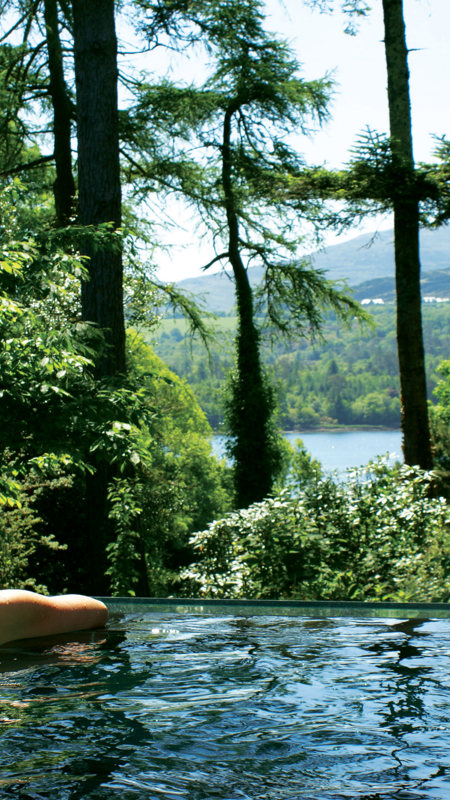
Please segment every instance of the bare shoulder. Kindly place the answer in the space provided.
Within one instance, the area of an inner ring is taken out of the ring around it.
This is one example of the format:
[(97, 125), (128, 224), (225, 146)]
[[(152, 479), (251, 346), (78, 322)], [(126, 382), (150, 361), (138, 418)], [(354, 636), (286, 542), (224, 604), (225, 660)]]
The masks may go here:
[(108, 612), (104, 603), (88, 596), (75, 594), (49, 597), (25, 590), (0, 590), (0, 643), (20, 639), (93, 628), (101, 627), (107, 622)]

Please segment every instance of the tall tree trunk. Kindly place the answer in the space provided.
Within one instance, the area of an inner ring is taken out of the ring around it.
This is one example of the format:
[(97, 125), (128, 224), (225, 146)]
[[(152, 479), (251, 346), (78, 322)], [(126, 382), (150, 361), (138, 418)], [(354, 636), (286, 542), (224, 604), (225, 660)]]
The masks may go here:
[(392, 161), (397, 185), (397, 193), (393, 199), (394, 217), (396, 285), (397, 303), (397, 339), (400, 377), (402, 412), (403, 450), (406, 463), (428, 469), (432, 468), (432, 457), (428, 416), (421, 306), (419, 241), (419, 205), (415, 188), (415, 170), (412, 142), (408, 63), (402, 0), (383, 0), (386, 60)]
[[(117, 46), (114, 15), (114, 0), (73, 0), (74, 50), (77, 101), (78, 179), (79, 195), (78, 218), (80, 224), (94, 228), (102, 223), (110, 223), (115, 231), (121, 224), (121, 195), (118, 130), (117, 71)], [(125, 371), (125, 331), (123, 305), (123, 272), (121, 248), (111, 234), (94, 242), (91, 234), (86, 233), (83, 251), (88, 256), (89, 279), (82, 285), (82, 315), (84, 320), (96, 324), (104, 333), (106, 346), (95, 362), (95, 374), (97, 378), (111, 378)], [(106, 545), (113, 535), (108, 517), (107, 490), (111, 474), (111, 466), (94, 458), (94, 473), (86, 476), (87, 524), (83, 534), (86, 544), (87, 579), (92, 591), (98, 594), (107, 592), (109, 584), (105, 577), (107, 564)]]
[(58, 28), (58, 13), (57, 0), (44, 0), (44, 11), (50, 78), (50, 93), (53, 109), (54, 152), (56, 168), (56, 179), (54, 185), (55, 206), (58, 225), (65, 225), (69, 222), (74, 210), (75, 183), (72, 171), (71, 138), (71, 106), (64, 77), (64, 72), (62, 51)]
[(231, 432), (234, 441), (231, 451), (234, 458), (235, 494), (237, 505), (243, 508), (266, 497), (272, 489), (276, 459), (274, 444), (270, 439), (270, 432), (272, 411), (269, 387), (265, 383), (260, 357), (259, 336), (254, 320), (253, 295), (247, 272), (240, 255), (238, 215), (236, 211), (232, 182), (231, 121), (235, 110), (232, 105), (225, 114), (222, 153), (222, 179), (228, 228), (228, 247), (229, 259), (234, 275), (238, 320), (238, 329), (236, 339), (237, 363), (237, 373), (232, 386), (230, 422)]
[[(73, 0), (75, 74), (77, 99), (78, 163), (79, 203), (78, 218), (81, 225), (96, 226), (102, 223), (112, 223), (113, 229), (121, 225), (121, 197), (118, 130), (117, 73), (117, 46), (114, 15), (114, 0)], [(89, 280), (82, 286), (82, 312), (84, 320), (95, 323), (104, 331), (107, 346), (96, 365), (97, 377), (108, 377), (125, 371), (125, 332), (123, 306), (123, 273), (121, 249), (117, 242), (106, 239), (101, 244), (86, 240), (85, 252), (89, 257)]]

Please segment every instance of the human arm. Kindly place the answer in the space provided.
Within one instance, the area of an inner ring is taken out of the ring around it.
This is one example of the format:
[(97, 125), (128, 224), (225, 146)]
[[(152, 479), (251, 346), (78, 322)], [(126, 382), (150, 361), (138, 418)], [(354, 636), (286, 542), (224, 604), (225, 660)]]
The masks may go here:
[(108, 618), (108, 612), (106, 607), (102, 602), (83, 595), (64, 595), (49, 597), (25, 590), (0, 590), (0, 644), (19, 639), (43, 636), (80, 630), (102, 627)]

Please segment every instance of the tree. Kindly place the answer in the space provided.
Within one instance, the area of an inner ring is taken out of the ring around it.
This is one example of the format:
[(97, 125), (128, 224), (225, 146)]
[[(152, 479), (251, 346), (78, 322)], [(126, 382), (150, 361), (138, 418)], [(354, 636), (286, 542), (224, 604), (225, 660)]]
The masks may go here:
[[(188, 534), (230, 507), (226, 468), (211, 456), (210, 428), (187, 385), (168, 370), (136, 334), (129, 334), (130, 374), (118, 385), (94, 378), (88, 324), (80, 322), (79, 274), (88, 269), (79, 256), (70, 256), (56, 245), (62, 231), (42, 240), (41, 231), (31, 236), (21, 226), (21, 206), (35, 198), (16, 181), (0, 194), (0, 388), (0, 509), (0, 563), (3, 581), (17, 581), (24, 586), (45, 585), (55, 593), (76, 584), (81, 591), (108, 593), (119, 585), (125, 591), (165, 591), (174, 569), (186, 562)], [(107, 474), (107, 500), (101, 508), (111, 524), (108, 530), (102, 518), (94, 529), (96, 507), (92, 505), (93, 485), (84, 478), (95, 467), (99, 475)], [(138, 585), (126, 582), (129, 576), (140, 579)], [(130, 555), (129, 563), (124, 563), (124, 552)], [(100, 541), (106, 550), (97, 553)]]
[[(110, 381), (125, 373), (125, 328), (123, 302), (123, 277), (122, 244), (117, 232), (121, 222), (121, 190), (118, 127), (117, 71), (117, 48), (113, 0), (72, 0), (77, 119), (78, 163), (78, 222), (84, 231), (82, 251), (87, 258), (88, 278), (82, 282), (81, 293), (82, 319), (100, 330), (103, 336), (103, 347), (96, 353), (94, 372), (96, 378)], [(116, 468), (98, 452), (93, 454), (92, 471), (88, 471), (86, 477), (87, 522), (84, 534), (91, 571), (92, 591), (100, 592), (106, 588), (106, 547), (114, 534), (108, 515), (108, 488)], [(100, 239), (95, 235), (102, 232)]]
[(421, 306), (419, 239), (419, 201), (417, 195), (412, 139), (408, 65), (402, 0), (383, 0), (386, 62), (387, 66), (391, 156), (393, 170), (396, 176), (397, 190), (392, 199), (394, 215), (395, 263), (397, 306), (397, 336), (401, 393), (404, 456), (407, 464), (417, 464), (423, 469), (430, 469), (433, 464), (428, 416)]
[[(326, 104), (330, 86), (327, 80), (305, 82), (298, 76), (298, 65), (286, 45), (265, 31), (259, 2), (252, 0), (237, 3), (232, 0), (218, 5), (200, 4), (185, 12), (189, 20), (200, 29), (214, 58), (214, 72), (202, 87), (169, 84), (143, 86), (135, 108), (125, 121), (134, 152), (126, 151), (130, 165), (129, 176), (143, 195), (154, 189), (178, 192), (193, 205), (214, 237), (215, 255), (204, 269), (220, 263), (230, 267), (235, 286), (238, 320), (236, 343), (236, 371), (231, 384), (230, 415), (230, 451), (235, 460), (236, 502), (242, 507), (269, 494), (282, 459), (273, 428), (273, 397), (260, 362), (260, 338), (265, 316), (273, 328), (292, 335), (320, 328), (323, 307), (328, 305), (343, 316), (358, 314), (357, 305), (296, 254), (302, 237), (291, 232), (300, 226), (285, 197), (273, 191), (275, 175), (281, 184), (288, 182), (292, 173), (299, 174), (303, 168), (302, 159), (287, 145), (287, 137), (298, 131), (305, 133), (326, 116)], [(264, 277), (260, 296), (254, 294), (247, 269), (254, 263), (261, 265)], [(305, 203), (304, 216), (311, 214), (311, 203)]]
[(67, 224), (71, 219), (74, 212), (75, 194), (76, 190), (72, 169), (71, 136), (72, 116), (72, 105), (65, 82), (63, 56), (59, 32), (58, 6), (56, 0), (44, 0), (44, 14), (49, 73), (49, 90), (53, 112), (54, 155), (56, 171), (56, 178), (54, 186), (55, 208), (57, 221), (61, 225)]
[[(91, 353), (85, 345), (76, 312), (79, 275), (83, 266), (75, 256), (71, 258), (54, 246), (45, 248), (39, 234), (31, 235), (21, 227), (21, 204), (33, 205), (33, 194), (14, 183), (0, 194), (0, 222), (2, 233), (0, 260), (0, 292), (1, 296), (0, 333), (0, 380), (2, 388), (0, 399), (1, 432), (0, 441), (0, 483), (10, 484), (10, 497), (0, 497), (0, 503), (17, 509), (10, 514), (5, 510), (5, 526), (1, 526), (1, 535), (8, 536), (9, 542), (3, 550), (20, 569), (5, 574), (3, 579), (19, 579), (31, 587), (33, 577), (47, 584), (45, 564), (54, 560), (57, 544), (53, 537), (62, 533), (59, 525), (49, 525), (49, 515), (40, 514), (36, 506), (45, 496), (52, 507), (53, 519), (62, 494), (86, 467), (86, 433), (92, 430), (92, 408), (93, 402), (92, 381), (87, 370)], [(66, 528), (75, 525), (72, 515), (66, 514)], [(71, 551), (71, 565), (75, 572), (77, 564)], [(82, 430), (78, 425), (83, 418)]]
[[(46, 226), (36, 237), (36, 216), (30, 196), (29, 235), (37, 252), (26, 275), (27, 299), (35, 303), (47, 293), (53, 298), (70, 280), (61, 272), (54, 276), (64, 284), (50, 290), (43, 264), (58, 264), (57, 251), (61, 242), (66, 249), (66, 264), (76, 264), (77, 276), (70, 275), (71, 304), (64, 307), (66, 326), (78, 330), (80, 351), (90, 355), (81, 362), (69, 354), (80, 393), (60, 392), (58, 386), (44, 384), (46, 398), (29, 378), (28, 361), (22, 381), (21, 361), (11, 343), (6, 350), (16, 357), (16, 384), (22, 388), (20, 404), (8, 385), (4, 409), (10, 433), (19, 431), (15, 457), (27, 464), (25, 447), (29, 449), (28, 458), (41, 458), (48, 442), (50, 452), (73, 438), (78, 457), (73, 477), (74, 491), (56, 505), (66, 507), (67, 514), (58, 519), (51, 508), (45, 508), (46, 519), (55, 519), (59, 531), (62, 522), (64, 544), (70, 545), (70, 569), (76, 570), (87, 591), (107, 591), (109, 583), (104, 577), (107, 566), (106, 548), (118, 533), (117, 519), (110, 518), (111, 503), (108, 494), (119, 470), (132, 473), (134, 451), (130, 450), (131, 436), (127, 436), (138, 405), (140, 423), (146, 414), (125, 381), (125, 340), (122, 281), (121, 204), (118, 140), (117, 75), (114, 3), (73, 3), (73, 28), (70, 6), (50, 0), (38, 0), (19, 9), (14, 1), (6, 4), (17, 14), (10, 33), (22, 31), (23, 45), (5, 48), (1, 53), (7, 66), (0, 76), (0, 92), (8, 101), (8, 141), (2, 151), (2, 168), (10, 176), (55, 161), (56, 173), (54, 192), (57, 222), (60, 227), (72, 222), (74, 191), (70, 150), (72, 103), (65, 79), (59, 26), (66, 25), (74, 35), (77, 112), (79, 200), (78, 224), (55, 232), (50, 228), (50, 200), (45, 196)], [(33, 133), (30, 125), (19, 117), (15, 128), (11, 124), (17, 111), (23, 111), (28, 96), (34, 112), (42, 101), (42, 122), (35, 134), (37, 143), (52, 129), (55, 153), (49, 156), (17, 163)], [(45, 334), (39, 347), (32, 336), (23, 351), (26, 362), (31, 346), (42, 359), (48, 370), (67, 374), (64, 358), (60, 360), (60, 369), (54, 368), (55, 348), (66, 340), (55, 332), (47, 317), (43, 322)], [(169, 294), (174, 303), (185, 309), (195, 324), (195, 308), (174, 289)], [(35, 414), (24, 413), (25, 425), (16, 410), (27, 406), (29, 396), (48, 401), (34, 404)], [(72, 258), (81, 241), (86, 270)], [(81, 307), (72, 288), (82, 280)], [(42, 431), (33, 422), (39, 408)], [(41, 186), (47, 181), (51, 173), (44, 173)], [(5, 78), (15, 76), (12, 88)], [(27, 80), (32, 75), (34, 83), (31, 89)], [(85, 324), (79, 323), (80, 308)], [(23, 203), (18, 210), (24, 219)]]
[[(438, 207), (440, 189), (433, 177), (434, 170), (417, 170), (414, 163), (411, 121), (408, 60), (403, 12), (403, 0), (382, 0), (385, 36), (384, 40), (387, 70), (390, 135), (388, 140), (370, 132), (349, 170), (332, 174), (319, 170), (308, 179), (304, 176), (294, 193), (336, 197), (350, 202), (349, 216), (353, 223), (354, 200), (360, 204), (357, 211), (363, 214), (373, 211), (373, 202), (394, 211), (395, 267), (397, 310), (397, 347), (400, 375), (403, 442), (404, 456), (406, 463), (430, 470), (433, 461), (428, 415), (421, 305), (419, 235), (421, 201), (437, 201)], [(340, 7), (350, 18), (367, 14), (370, 8), (364, 0), (345, 0)], [(310, 6), (329, 9), (329, 4), (318, 0), (307, 0)], [(354, 24), (350, 22), (351, 32), (354, 33)]]
[[(46, 124), (50, 107), (53, 119), (49, 122), (54, 146), (52, 155), (11, 166), (10, 173), (54, 161), (56, 172), (54, 191), (56, 217), (58, 225), (67, 225), (74, 215), (75, 182), (72, 171), (71, 130), (75, 110), (65, 77), (64, 52), (61, 42), (60, 27), (73, 34), (77, 105), (76, 114), (78, 145), (78, 222), (85, 227), (109, 226), (111, 237), (104, 236), (101, 242), (86, 235), (83, 250), (89, 261), (90, 279), (82, 284), (83, 318), (99, 327), (105, 335), (106, 345), (95, 366), (98, 376), (119, 374), (125, 370), (125, 335), (123, 313), (121, 238), (113, 233), (121, 226), (121, 200), (118, 129), (117, 86), (117, 50), (113, 2), (84, 3), (75, 1), (71, 7), (54, 0), (40, 0), (23, 6), (10, 0), (4, 6), (10, 12), (13, 23), (3, 38), (22, 35), (22, 44), (3, 51), (10, 58), (7, 70), (12, 87), (7, 98), (18, 120), (16, 140), (23, 141), (32, 137), (43, 145), (48, 131)], [(44, 124), (35, 131), (30, 127), (32, 118), (22, 118), (17, 111), (30, 108), (41, 111)]]
[(113, 0), (96, 0), (95, 4), (88, 0), (72, 0), (77, 107), (78, 169), (78, 220), (80, 225), (96, 227), (105, 223), (111, 226), (111, 235), (100, 244), (93, 241), (86, 235), (83, 251), (89, 260), (89, 280), (84, 282), (82, 288), (82, 319), (97, 325), (104, 332), (106, 347), (96, 362), (96, 374), (100, 377), (112, 376), (125, 371), (125, 331), (123, 305), (123, 277), (122, 250), (119, 238), (113, 234), (121, 225), (121, 189), (118, 130), (117, 69), (117, 48)]
[(218, 462), (212, 455), (209, 426), (188, 385), (168, 369), (135, 331), (131, 330), (127, 338), (130, 372), (146, 398), (152, 412), (136, 434), (137, 451), (143, 455), (132, 473), (120, 475), (112, 482), (109, 493), (111, 515), (116, 522), (117, 535), (108, 547), (109, 574), (113, 591), (117, 594), (137, 593), (141, 595), (159, 596), (174, 591), (178, 567), (189, 562), (192, 555), (188, 542), (190, 533), (200, 528), (230, 508), (229, 470), (223, 462)]
[[(41, 168), (54, 163), (57, 177), (53, 185), (57, 225), (65, 225), (70, 219), (74, 209), (75, 184), (72, 172), (71, 137), (71, 126), (73, 115), (72, 103), (65, 79), (63, 49), (60, 37), (60, 21), (59, 7), (56, 0), (40, 0), (36, 2), (23, 4), (8, 0), (1, 6), (11, 27), (2, 36), (2, 60), (6, 68), (1, 73), (6, 79), (7, 92), (2, 94), (2, 106), (4, 125), (2, 132), (10, 154), (14, 153), (13, 159), (2, 159), (1, 171), (3, 176), (35, 171), (40, 167), (42, 184), (47, 182), (48, 171)], [(50, 130), (53, 138), (54, 147), (51, 155), (41, 155), (39, 145), (46, 150)], [(48, 118), (49, 109), (53, 117), (52, 123)], [(22, 42), (16, 44), (20, 35)], [(32, 114), (27, 113), (31, 108)]]
[[(79, 271), (81, 282), (81, 317), (89, 325), (81, 327), (91, 358), (83, 369), (92, 370), (95, 379), (113, 380), (125, 372), (125, 331), (123, 305), (121, 236), (116, 232), (121, 223), (121, 196), (118, 145), (117, 72), (113, 0), (93, 3), (74, 2), (71, 7), (63, 6), (72, 33), (71, 10), (73, 15), (74, 55), (77, 96), (78, 175), (78, 227), (71, 227), (71, 233), (61, 231), (68, 255), (78, 248), (81, 228), (82, 251), (88, 266), (87, 272)], [(54, 0), (38, 0), (19, 9), (15, 3), (7, 4), (16, 14), (11, 32), (22, 30), (23, 41), (14, 63), (17, 103), (24, 107), (31, 74), (38, 76), (28, 96), (34, 112), (42, 104), (44, 125), (36, 131), (35, 142), (44, 141), (49, 104), (54, 119), (48, 124), (53, 134), (54, 153), (49, 157), (34, 162), (54, 160), (56, 169), (54, 195), (57, 225), (64, 226), (71, 222), (74, 210), (75, 185), (72, 173), (71, 132), (73, 105), (65, 82), (63, 54), (60, 37), (61, 20), (65, 23), (60, 4)], [(86, 504), (86, 522), (81, 527), (80, 539), (84, 541), (91, 571), (89, 591), (99, 590), (106, 567), (105, 544), (113, 532), (107, 520), (107, 486), (113, 472), (113, 455), (108, 459), (100, 458), (91, 441), (85, 451), (86, 486), (77, 486)], [(114, 395), (114, 387), (97, 386), (86, 378), (86, 394), (98, 412), (102, 405), (98, 398)], [(28, 118), (21, 133), (24, 141), (32, 135)], [(76, 302), (69, 314), (72, 318), (80, 311)], [(108, 427), (106, 406), (103, 404), (104, 424)], [(52, 239), (52, 232), (47, 229), (43, 238)], [(28, 158), (19, 169), (29, 169)], [(66, 416), (64, 438), (70, 427)], [(54, 423), (64, 420), (60, 414)], [(19, 170), (17, 165), (12, 167), (13, 173)]]
[(25, 83), (22, 70), (23, 46), (14, 47), (9, 44), (0, 44), (0, 100), (2, 112), (0, 120), (0, 175), (3, 177), (16, 169), (18, 164), (23, 156), (25, 148), (25, 127), (19, 114), (23, 107), (24, 101)]

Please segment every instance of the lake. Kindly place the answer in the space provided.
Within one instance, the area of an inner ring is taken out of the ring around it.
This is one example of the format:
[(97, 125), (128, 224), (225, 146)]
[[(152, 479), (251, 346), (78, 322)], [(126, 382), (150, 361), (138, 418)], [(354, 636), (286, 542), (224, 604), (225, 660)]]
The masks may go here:
[[(325, 471), (342, 473), (346, 469), (365, 465), (379, 456), (384, 456), (388, 454), (390, 463), (403, 459), (401, 446), (402, 434), (400, 430), (353, 430), (349, 431), (285, 432), (285, 437), (294, 445), (296, 440), (301, 439), (304, 445), (314, 458), (320, 461)], [(224, 455), (225, 436), (213, 436), (213, 450), (220, 456)]]

